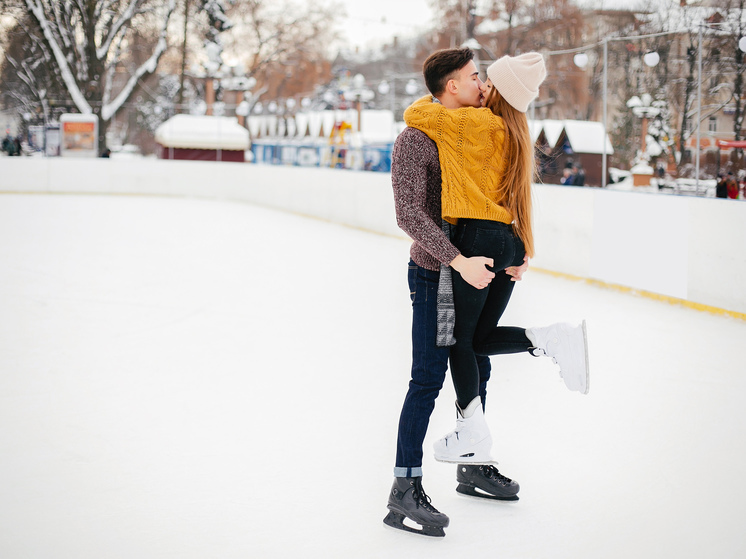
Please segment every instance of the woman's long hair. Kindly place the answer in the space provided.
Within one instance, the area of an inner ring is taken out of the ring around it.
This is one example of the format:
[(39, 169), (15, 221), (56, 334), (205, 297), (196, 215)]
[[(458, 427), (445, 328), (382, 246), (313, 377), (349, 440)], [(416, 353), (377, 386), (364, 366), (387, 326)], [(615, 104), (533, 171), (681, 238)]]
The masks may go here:
[(514, 216), (514, 229), (519, 238), (523, 241), (526, 253), (530, 257), (534, 257), (534, 246), (532, 228), (532, 205), (531, 184), (535, 177), (535, 166), (534, 145), (530, 136), (526, 114), (518, 111), (506, 101), (493, 84), (484, 106), (503, 119), (505, 126), (505, 169), (499, 189), (502, 199), (498, 202)]

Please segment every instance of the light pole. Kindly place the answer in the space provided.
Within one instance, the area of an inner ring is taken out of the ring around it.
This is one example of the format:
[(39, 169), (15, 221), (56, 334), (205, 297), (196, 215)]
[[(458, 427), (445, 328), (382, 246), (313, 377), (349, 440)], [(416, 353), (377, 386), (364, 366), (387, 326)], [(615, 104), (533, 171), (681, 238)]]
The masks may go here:
[(394, 88), (393, 81), (391, 85), (387, 80), (383, 80), (379, 85), (377, 89), (380, 94), (384, 96), (389, 95), (389, 103), (390, 109), (393, 115), (394, 109)]
[[(602, 170), (601, 185), (605, 188), (607, 181), (607, 161), (608, 157), (607, 146), (608, 114), (607, 104), (608, 96), (608, 43), (611, 41), (618, 41), (634, 39), (643, 39), (657, 37), (674, 33), (675, 32), (664, 32), (630, 37), (604, 37), (603, 40), (592, 45), (566, 50), (549, 52), (547, 55), (574, 54), (573, 62), (579, 67), (584, 69), (590, 59), (584, 51), (594, 48), (600, 45), (603, 45), (603, 83), (602, 116), (603, 139), (602, 154)], [(649, 52), (642, 58), (646, 65), (650, 67), (657, 65), (660, 59), (659, 55), (654, 52)]]
[(626, 106), (632, 110), (633, 114), (642, 120), (642, 130), (641, 153), (643, 158), (646, 157), (647, 150), (647, 141), (648, 119), (654, 118), (661, 113), (661, 108), (655, 103), (650, 95), (646, 93), (640, 97), (634, 96), (627, 101)]
[(359, 134), (361, 131), (361, 118), (362, 110), (361, 103), (362, 89), (365, 84), (365, 77), (359, 73), (354, 76), (353, 80), (353, 84), (355, 88), (356, 101), (357, 117), (357, 128)]
[(362, 103), (370, 101), (375, 95), (373, 91), (365, 87), (365, 77), (359, 73), (353, 77), (352, 83), (353, 87), (344, 93), (345, 98), (349, 100), (355, 100), (357, 112), (357, 131), (359, 135), (361, 132)]
[(601, 185), (603, 189), (607, 184), (607, 176), (608, 172), (607, 165), (607, 107), (608, 85), (608, 38), (605, 37), (603, 43), (603, 109), (602, 113), (603, 125), (603, 136), (602, 140), (603, 144), (602, 161), (602, 178)]
[[(602, 104), (602, 160), (601, 187), (604, 188), (607, 184), (607, 154), (607, 119), (608, 75), (608, 44), (609, 38), (605, 37), (602, 42), (603, 48), (603, 71)], [(589, 58), (586, 52), (573, 49), (569, 51), (560, 51), (560, 53), (569, 53), (576, 52), (573, 58), (574, 64), (580, 68), (585, 69), (589, 62)], [(596, 47), (598, 43), (589, 48)]]
[(585, 51), (598, 46), (599, 44), (603, 44), (603, 66), (602, 109), (602, 165), (601, 188), (605, 187), (607, 182), (607, 108), (608, 86), (608, 43), (610, 39), (608, 37), (604, 37), (603, 41), (590, 46), (567, 50), (550, 52), (548, 55), (566, 54), (574, 54), (573, 59), (574, 64), (580, 68), (585, 69), (589, 62), (589, 57)]
[(221, 86), (227, 91), (233, 91), (235, 94), (236, 113), (240, 126), (245, 126), (245, 119), (248, 114), (249, 110), (250, 101), (253, 97), (250, 91), (256, 86), (256, 79), (253, 77), (245, 77), (245, 68), (241, 65), (235, 64), (229, 67), (232, 69), (231, 75), (227, 76), (221, 82)]
[(417, 81), (413, 79), (409, 79), (405, 87), (405, 92), (410, 96), (414, 96), (419, 91), (420, 87)]
[(697, 107), (697, 116), (696, 143), (697, 147), (696, 152), (695, 177), (695, 189), (696, 195), (699, 195), (700, 165), (700, 154), (701, 150), (700, 139), (701, 109), (702, 85), (702, 48), (703, 24), (701, 21), (698, 30), (698, 84)]
[[(609, 38), (604, 38), (603, 43), (604, 58), (603, 73), (603, 144), (602, 167), (602, 187), (606, 187), (607, 175), (607, 122), (608, 116), (607, 109), (608, 87), (608, 46)], [(657, 52), (648, 52), (643, 57), (643, 62), (649, 67), (654, 67), (659, 63), (660, 57)], [(625, 38), (616, 38), (617, 41)], [(656, 34), (649, 36), (658, 36)], [(637, 38), (644, 38), (645, 36)]]

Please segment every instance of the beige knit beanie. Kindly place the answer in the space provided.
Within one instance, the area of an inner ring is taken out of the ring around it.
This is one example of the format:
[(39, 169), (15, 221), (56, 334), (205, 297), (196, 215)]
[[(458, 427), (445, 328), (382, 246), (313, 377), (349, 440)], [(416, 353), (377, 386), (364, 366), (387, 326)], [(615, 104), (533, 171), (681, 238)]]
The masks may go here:
[(539, 87), (546, 77), (546, 69), (542, 55), (535, 52), (529, 52), (515, 57), (503, 56), (488, 67), (487, 75), (497, 89), (509, 104), (519, 111), (525, 113), (533, 100), (537, 98)]

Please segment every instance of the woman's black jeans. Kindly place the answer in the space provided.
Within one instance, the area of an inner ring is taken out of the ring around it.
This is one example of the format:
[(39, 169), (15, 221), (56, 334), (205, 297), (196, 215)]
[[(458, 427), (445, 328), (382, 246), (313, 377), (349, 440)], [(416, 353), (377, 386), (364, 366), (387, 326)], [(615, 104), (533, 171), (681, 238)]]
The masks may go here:
[(532, 345), (526, 336), (524, 328), (497, 326), (509, 302), (515, 282), (504, 271), (508, 266), (522, 266), (525, 254), (523, 242), (514, 233), (511, 225), (488, 220), (459, 219), (454, 236), (454, 244), (465, 257), (482, 256), (494, 259), (492, 270), (496, 274), (489, 286), (481, 290), (471, 286), (454, 270), (452, 275), (455, 307), (455, 320), (454, 335), (456, 342), (450, 349), (451, 372), (459, 406), (463, 409), (479, 394), (479, 373), (476, 356), (526, 352)]

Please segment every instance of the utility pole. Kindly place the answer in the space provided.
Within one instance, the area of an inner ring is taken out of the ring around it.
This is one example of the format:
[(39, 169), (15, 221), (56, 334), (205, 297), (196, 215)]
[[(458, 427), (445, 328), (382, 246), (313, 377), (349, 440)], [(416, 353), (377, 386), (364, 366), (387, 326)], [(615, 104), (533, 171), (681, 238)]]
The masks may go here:
[(183, 98), (185, 74), (186, 67), (188, 23), (190, 0), (184, 0), (184, 25), (183, 32), (182, 55), (180, 79), (180, 84), (178, 102), (179, 110), (183, 102)]

